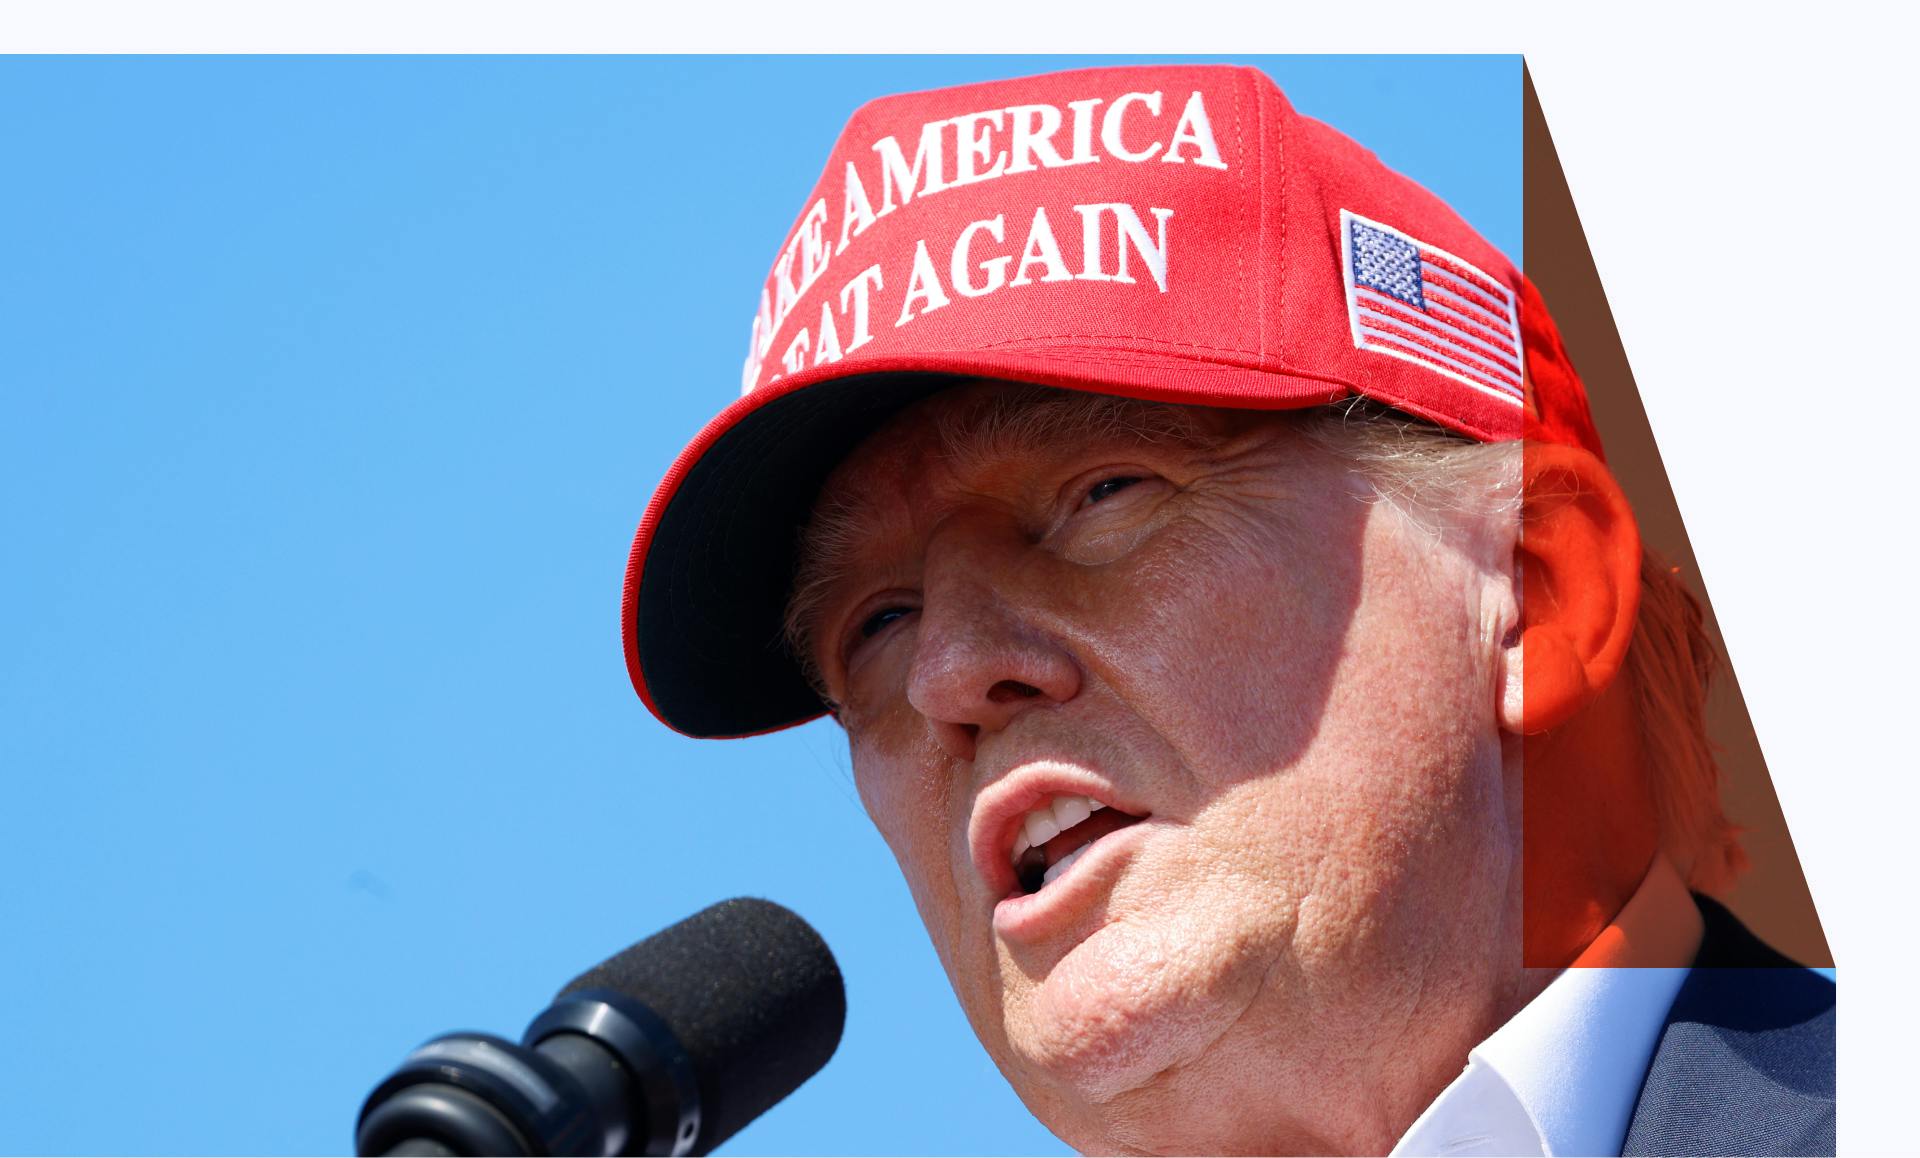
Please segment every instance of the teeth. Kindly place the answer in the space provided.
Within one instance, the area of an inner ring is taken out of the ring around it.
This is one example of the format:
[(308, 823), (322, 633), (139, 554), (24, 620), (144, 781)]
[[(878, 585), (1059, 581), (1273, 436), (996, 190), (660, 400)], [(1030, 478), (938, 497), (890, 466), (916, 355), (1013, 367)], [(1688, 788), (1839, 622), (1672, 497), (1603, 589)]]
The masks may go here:
[(1029, 812), (1023, 819), (1022, 826), (1016, 832), (1010, 857), (1016, 867), (1028, 849), (1039, 847), (1062, 832), (1086, 820), (1094, 813), (1108, 806), (1086, 796), (1064, 795), (1055, 798)]
[(1024, 822), (1024, 831), (1031, 845), (1036, 846), (1042, 845), (1059, 834), (1060, 828), (1050, 809), (1037, 809), (1028, 814)]
[(1076, 861), (1092, 845), (1084, 845), (1047, 869), (1043, 874), (1043, 885), (1050, 883)]

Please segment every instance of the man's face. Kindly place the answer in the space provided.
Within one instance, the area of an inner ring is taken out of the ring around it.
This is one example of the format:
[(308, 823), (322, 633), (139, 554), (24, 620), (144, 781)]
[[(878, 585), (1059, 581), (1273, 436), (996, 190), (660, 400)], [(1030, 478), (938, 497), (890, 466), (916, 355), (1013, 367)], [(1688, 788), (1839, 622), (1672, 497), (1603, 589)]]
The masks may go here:
[[(1174, 408), (985, 383), (936, 394), (871, 437), (833, 474), (821, 498), (796, 613), (849, 740), (860, 797), (898, 861), (974, 1030), (1031, 1108), (1066, 1141), (1089, 1150), (1155, 1147), (1340, 1149), (1381, 1145), (1357, 1118), (1405, 1121), (1437, 1088), (1424, 1088), (1432, 1056), (1457, 1059), (1513, 1005), (1518, 973), (1519, 773), (1494, 722), (1499, 641), (1514, 621), (1510, 535), (1427, 531), (1375, 496), (1362, 475), (1280, 415)], [(1040, 871), (1085, 848), (1034, 892)]]

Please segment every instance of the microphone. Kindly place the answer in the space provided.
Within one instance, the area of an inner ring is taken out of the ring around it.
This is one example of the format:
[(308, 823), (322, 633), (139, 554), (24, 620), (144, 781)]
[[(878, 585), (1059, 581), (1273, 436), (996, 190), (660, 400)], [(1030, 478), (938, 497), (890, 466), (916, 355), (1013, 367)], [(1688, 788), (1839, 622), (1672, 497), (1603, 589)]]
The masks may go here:
[(465, 1032), (438, 1037), (415, 1050), (368, 1098), (357, 1121), (356, 1148), (359, 1155), (705, 1155), (814, 1075), (835, 1052), (845, 1021), (844, 982), (829, 949), (812, 926), (779, 904), (749, 897), (718, 903), (630, 947), (572, 981), (532, 1023), (518, 1045), (493, 1035)]

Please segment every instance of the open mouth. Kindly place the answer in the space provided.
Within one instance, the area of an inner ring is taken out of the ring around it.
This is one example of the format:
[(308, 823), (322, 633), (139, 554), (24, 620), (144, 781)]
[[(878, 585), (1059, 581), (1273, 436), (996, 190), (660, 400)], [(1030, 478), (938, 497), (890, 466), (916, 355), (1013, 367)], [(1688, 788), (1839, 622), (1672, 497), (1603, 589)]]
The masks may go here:
[(1022, 819), (1010, 847), (1018, 895), (1037, 893), (1067, 871), (1097, 840), (1143, 819), (1085, 796), (1059, 795), (1029, 811)]

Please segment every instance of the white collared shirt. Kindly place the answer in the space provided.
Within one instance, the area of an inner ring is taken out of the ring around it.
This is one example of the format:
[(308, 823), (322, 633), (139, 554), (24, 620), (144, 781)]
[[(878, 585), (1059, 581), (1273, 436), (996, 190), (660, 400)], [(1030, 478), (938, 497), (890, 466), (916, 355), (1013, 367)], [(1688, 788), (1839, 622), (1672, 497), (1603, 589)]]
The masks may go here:
[[(1515, 1155), (1535, 1156), (1618, 1155), (1666, 1016), (1689, 969), (1633, 966), (1630, 952), (1610, 966), (1565, 968), (1540, 994), (1470, 1053), (1466, 1069), (1414, 1122), (1391, 1152), (1392, 1156)], [(1658, 857), (1609, 931), (1685, 920), (1694, 946), (1700, 937), (1700, 917), (1676, 871), (1664, 857)]]

